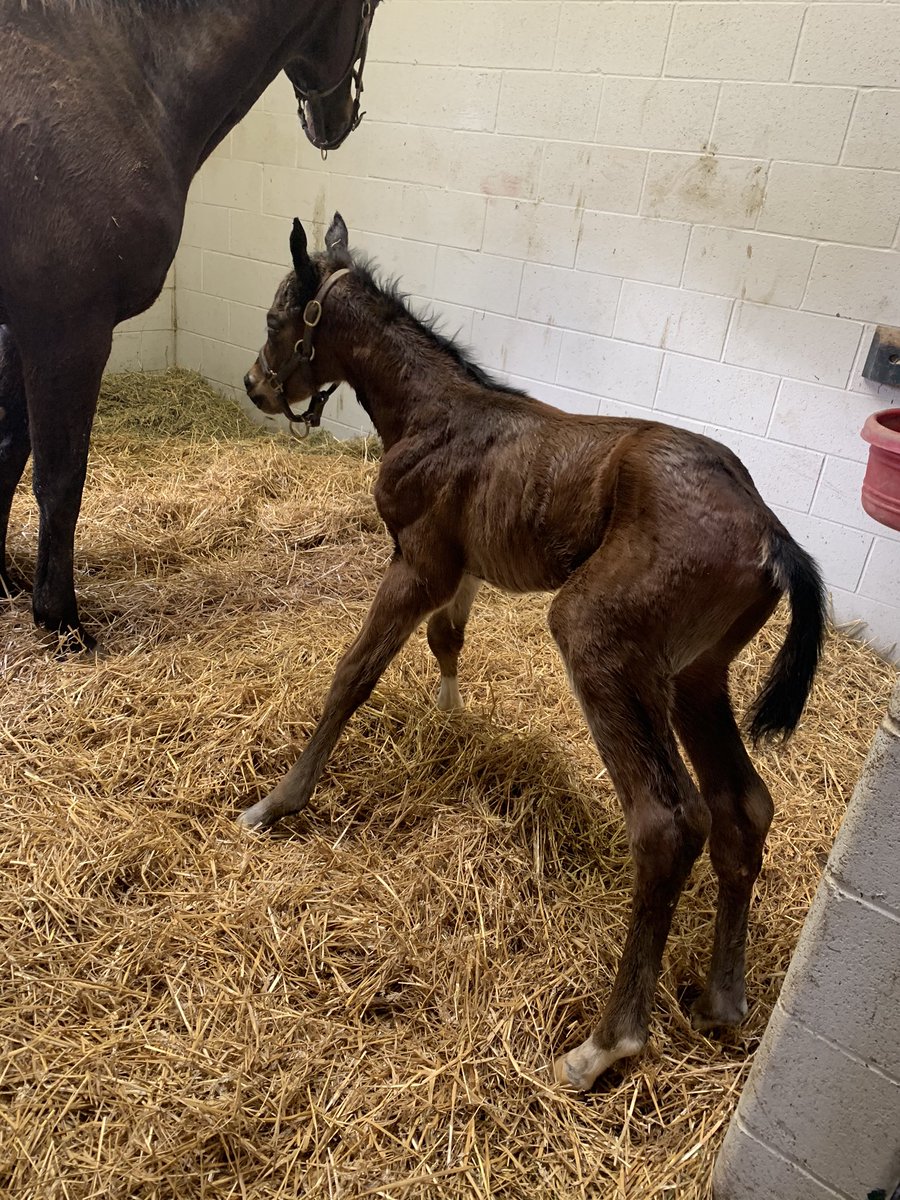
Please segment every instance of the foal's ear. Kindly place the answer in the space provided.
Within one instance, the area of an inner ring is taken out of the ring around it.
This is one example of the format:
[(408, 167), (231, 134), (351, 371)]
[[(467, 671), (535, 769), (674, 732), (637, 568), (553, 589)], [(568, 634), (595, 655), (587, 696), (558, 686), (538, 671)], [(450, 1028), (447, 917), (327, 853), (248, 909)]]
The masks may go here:
[(310, 260), (307, 250), (307, 239), (305, 231), (299, 219), (295, 217), (290, 238), (290, 246), (294, 271), (300, 288), (303, 293), (315, 291), (318, 285), (318, 276)]
[(307, 237), (299, 218), (295, 217), (293, 221), (292, 231), (290, 237), (290, 246), (294, 268), (299, 273), (309, 262), (307, 247)]
[(349, 249), (349, 235), (347, 227), (340, 213), (336, 212), (325, 236), (325, 243), (328, 254), (330, 260), (344, 266), (352, 266), (352, 261)]

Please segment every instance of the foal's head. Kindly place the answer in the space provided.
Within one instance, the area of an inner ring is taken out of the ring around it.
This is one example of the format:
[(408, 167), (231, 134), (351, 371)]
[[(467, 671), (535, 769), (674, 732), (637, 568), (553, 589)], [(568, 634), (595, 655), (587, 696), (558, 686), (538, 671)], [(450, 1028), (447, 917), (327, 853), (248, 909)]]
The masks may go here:
[(326, 250), (312, 256), (308, 255), (306, 234), (300, 221), (295, 218), (290, 238), (290, 246), (294, 270), (281, 282), (267, 316), (267, 340), (243, 381), (249, 397), (263, 413), (291, 415), (289, 406), (309, 399), (324, 383), (338, 379), (335, 362), (329, 353), (327, 334), (318, 327), (332, 276), (354, 267), (348, 245), (348, 230), (340, 214), (336, 212), (326, 235)]

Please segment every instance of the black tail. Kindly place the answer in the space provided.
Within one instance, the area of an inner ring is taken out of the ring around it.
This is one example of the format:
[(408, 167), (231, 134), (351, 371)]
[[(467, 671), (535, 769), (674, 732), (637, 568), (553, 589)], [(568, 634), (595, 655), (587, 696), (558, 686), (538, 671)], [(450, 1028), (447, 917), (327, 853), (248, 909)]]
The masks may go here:
[(780, 736), (787, 740), (798, 723), (814, 679), (822, 649), (826, 623), (826, 594), (819, 570), (812, 557), (794, 541), (782, 526), (775, 530), (767, 564), (772, 571), (776, 584), (788, 593), (791, 609), (790, 622), (786, 639), (778, 653), (765, 684), (753, 703), (749, 717), (749, 732), (753, 741)]

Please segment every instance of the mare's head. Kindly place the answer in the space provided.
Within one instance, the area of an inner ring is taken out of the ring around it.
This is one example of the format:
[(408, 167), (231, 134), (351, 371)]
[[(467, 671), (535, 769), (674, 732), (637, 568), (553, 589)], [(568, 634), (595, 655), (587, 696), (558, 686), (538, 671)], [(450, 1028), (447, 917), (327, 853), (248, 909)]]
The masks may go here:
[(362, 90), (362, 76), (372, 18), (378, 0), (337, 0), (329, 4), (319, 3), (319, 14), (312, 29), (307, 25), (296, 59), (287, 64), (285, 72), (292, 84), (298, 101), (300, 119), (308, 139), (324, 152), (338, 147), (358, 125), (362, 115), (359, 110)]
[[(332, 281), (339, 287), (339, 279), (354, 265), (348, 246), (348, 230), (340, 214), (336, 212), (325, 238), (325, 252), (309, 255), (306, 234), (299, 219), (295, 218), (290, 238), (293, 269), (280, 284), (267, 315), (267, 340), (243, 381), (248, 395), (261, 412), (294, 416), (290, 406), (307, 400), (325, 383), (335, 380), (336, 364), (328, 349), (327, 322), (328, 297)], [(324, 312), (326, 319), (319, 325)]]

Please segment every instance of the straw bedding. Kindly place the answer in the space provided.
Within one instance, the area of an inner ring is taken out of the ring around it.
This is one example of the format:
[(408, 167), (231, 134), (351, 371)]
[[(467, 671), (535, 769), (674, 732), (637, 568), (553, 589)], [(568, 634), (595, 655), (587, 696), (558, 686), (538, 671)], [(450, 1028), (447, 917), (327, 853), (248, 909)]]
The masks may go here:
[[(610, 987), (627, 920), (630, 864), (617, 802), (572, 699), (544, 621), (548, 598), (483, 594), (473, 614), (460, 679), (468, 710), (450, 717), (434, 709), (438, 673), (420, 631), (346, 730), (309, 811), (260, 838), (238, 832), (233, 814), (275, 782), (305, 744), (338, 656), (357, 628), (390, 550), (369, 495), (377, 466), (371, 448), (318, 441), (310, 450), (257, 431), (191, 374), (109, 380), (98, 419), (78, 540), (77, 583), (83, 609), (104, 650), (98, 659), (59, 661), (38, 645), (25, 598), (0, 614), (3, 687), (0, 696), (0, 937), (0, 1194), (41, 1200), (326, 1197), (442, 1198), (707, 1197), (713, 1158), (776, 994), (830, 844), (891, 685), (892, 670), (845, 635), (833, 635), (808, 714), (793, 744), (758, 756), (778, 808), (752, 916), (747, 1024), (717, 1041), (690, 1031), (683, 994), (703, 976), (715, 897), (708, 859), (698, 864), (677, 913), (644, 1057), (613, 1070), (588, 1097), (564, 1096), (549, 1083), (548, 1061), (584, 1036)], [(745, 704), (784, 634), (777, 618), (739, 662), (734, 692)], [(23, 490), (13, 510), (11, 558), (24, 575), (33, 567), (37, 522), (32, 500)]]

